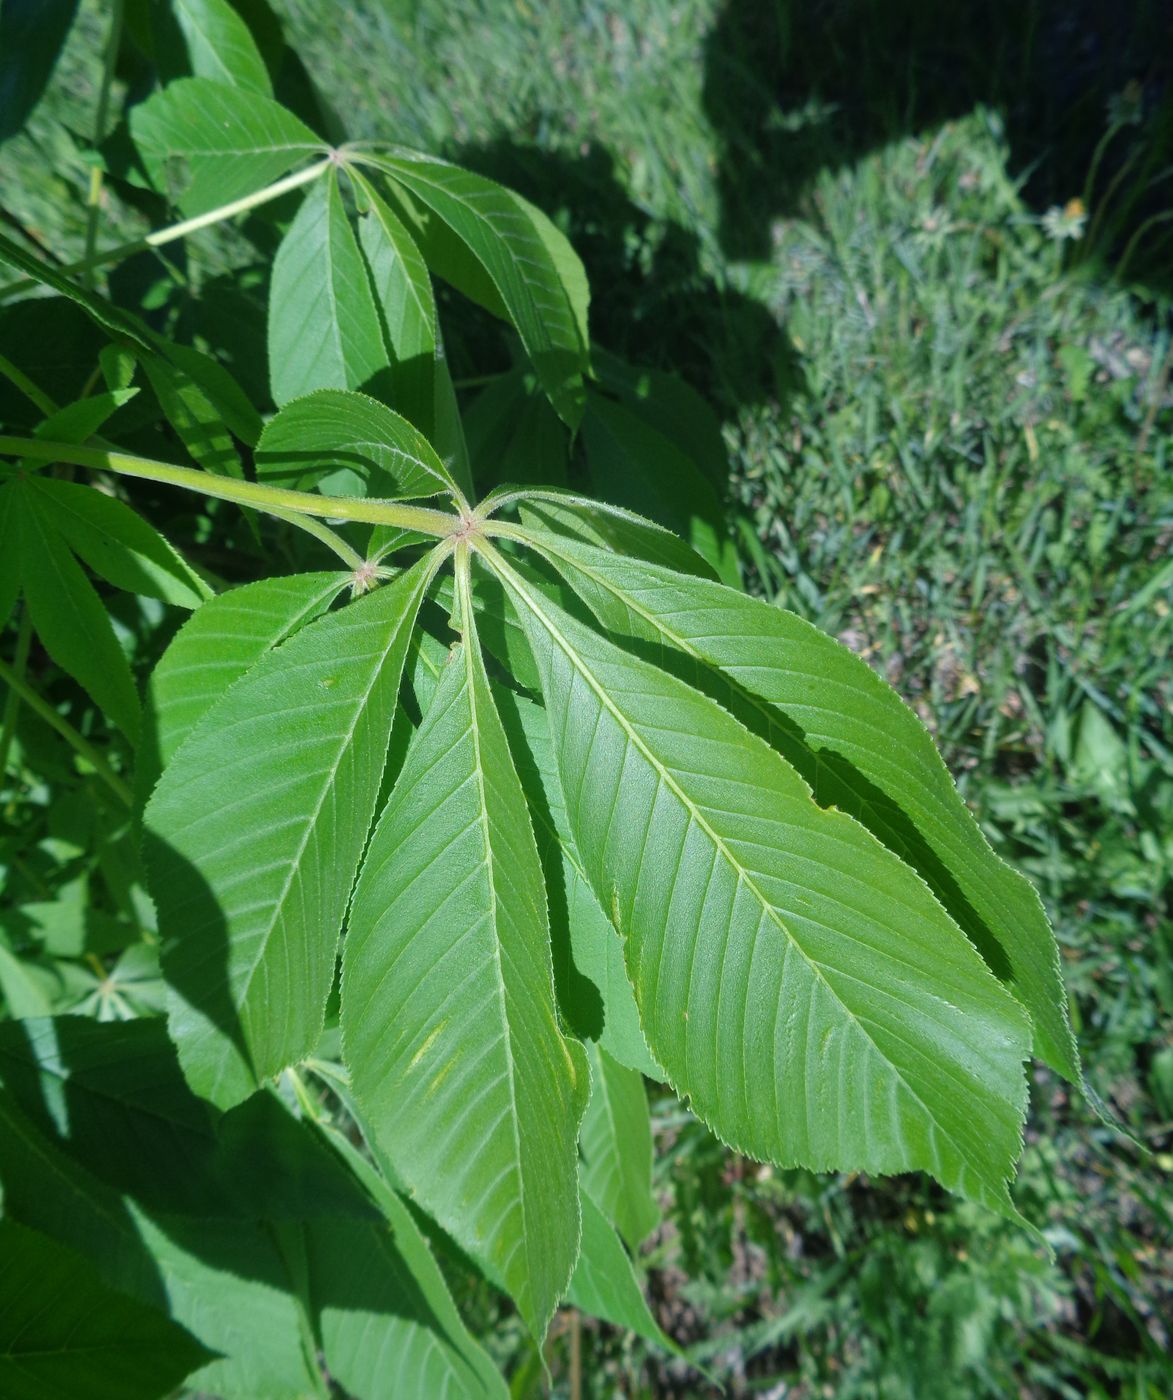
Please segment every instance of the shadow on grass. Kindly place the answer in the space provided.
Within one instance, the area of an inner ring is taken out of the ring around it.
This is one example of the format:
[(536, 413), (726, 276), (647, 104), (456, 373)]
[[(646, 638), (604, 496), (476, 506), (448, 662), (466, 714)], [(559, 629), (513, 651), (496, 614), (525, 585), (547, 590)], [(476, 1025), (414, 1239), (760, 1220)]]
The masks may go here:
[(1090, 212), (1083, 255), (1162, 294), (1173, 291), (1173, 220), (1167, 219), (1173, 185), (1173, 9), (1163, 0), (1066, 0), (967, 0), (947, 6), (932, 0), (775, 0), (771, 3), (726, 4), (706, 43), (704, 104), (719, 141), (720, 241), (727, 256), (740, 259), (768, 256), (772, 220), (797, 214), (818, 172), (852, 163), (877, 147), (908, 135), (930, 132), (984, 104), (1003, 113), (1013, 178), (1023, 180), (1023, 195), (1037, 213), (1085, 197)]

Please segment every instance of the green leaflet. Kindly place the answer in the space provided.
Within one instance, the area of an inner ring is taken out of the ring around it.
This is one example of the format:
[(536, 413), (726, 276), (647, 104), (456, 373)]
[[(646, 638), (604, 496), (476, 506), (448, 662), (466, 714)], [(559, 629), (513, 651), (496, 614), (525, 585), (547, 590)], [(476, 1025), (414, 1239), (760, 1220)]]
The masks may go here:
[(592, 1093), (580, 1131), (583, 1191), (590, 1195), (634, 1252), (659, 1223), (660, 1213), (652, 1192), (652, 1139), (646, 1092), (642, 1075), (616, 1062), (603, 1050), (588, 1041), (586, 1048), (591, 1067)]
[(393, 359), (388, 401), (427, 437), (433, 434), (436, 400), (435, 369), (437, 346), (437, 317), (431, 282), (426, 264), (406, 227), (358, 170), (351, 172), (357, 191), (368, 204), (359, 221), (359, 240), (368, 266), (386, 341)]
[(271, 98), (272, 88), (267, 69), (245, 22), (226, 0), (172, 0), (172, 10), (182, 32), (194, 75), (243, 88)]
[(34, 630), (55, 662), (77, 680), (99, 706), (133, 744), (139, 737), (140, 703), (127, 659), (118, 642), (105, 607), (56, 529), (53, 508), (40, 490), (27, 481), (4, 488), (3, 494), (15, 493), (20, 521), (20, 570), (25, 601)]
[(356, 889), (343, 954), (342, 1027), (354, 1092), (393, 1168), (428, 1212), (512, 1294), (534, 1337), (540, 1340), (571, 1275), (578, 1248), (577, 1130), (590, 1086), (582, 1048), (563, 1038), (557, 1026), (541, 870), (521, 788), (481, 662), (466, 579), (461, 601), (466, 643), (449, 661), (374, 836)]
[(585, 1188), (582, 1193), (582, 1243), (580, 1256), (566, 1299), (587, 1314), (600, 1318), (624, 1330), (633, 1332), (667, 1351), (679, 1354), (678, 1350), (660, 1328), (652, 1315), (633, 1267), (614, 1228)]
[(320, 1034), (342, 920), (378, 794), (406, 651), (419, 602), (435, 564), (429, 557), (386, 586), (338, 612), (320, 618), (268, 653), (208, 711), (167, 767), (144, 814), (148, 866), (164, 941), (163, 963), (170, 990), (170, 1025), (185, 1071), (195, 1090), (225, 1108), (250, 1095), (260, 1082), (311, 1052)]
[[(588, 367), (586, 284), (579, 260), (564, 238), (541, 212), (521, 197), (490, 180), (441, 161), (398, 149), (369, 159), (437, 217), (457, 239), (429, 240), (427, 224), (417, 229), (426, 259), (437, 273), (499, 315), (503, 308), (519, 333), (545, 391), (562, 419), (574, 430), (581, 421), (585, 399), (583, 377)], [(479, 285), (486, 273), (496, 296), (486, 296)]]
[(543, 859), (555, 957), (555, 978), (561, 1012), (577, 1036), (594, 1041), (618, 1064), (659, 1081), (665, 1076), (650, 1054), (640, 1023), (634, 995), (624, 964), (622, 941), (593, 893), (569, 828), (546, 715), (542, 707), (506, 690), (496, 692), (515, 756), (520, 766)]
[(101, 428), (115, 412), (139, 392), (135, 389), (122, 389), (107, 393), (91, 395), (59, 409), (43, 420), (34, 430), (35, 436), (54, 442), (83, 443)]
[(368, 386), (387, 371), (390, 363), (367, 273), (340, 195), (336, 170), (312, 186), (284, 237), (274, 260), (270, 287), (268, 332), (270, 383), (274, 399), (280, 406), (320, 388), (357, 389)]
[(268, 578), (230, 590), (204, 603), (181, 628), (152, 672), (146, 693), (156, 739), (160, 770), (214, 702), (267, 652), (326, 610), (350, 580), (349, 574), (324, 572)]
[(122, 501), (89, 486), (40, 475), (29, 478), (26, 489), (43, 499), (45, 513), (73, 551), (99, 576), (121, 589), (194, 610), (212, 595), (209, 587), (155, 528)]
[(240, 478), (244, 476), (243, 468), (219, 406), (211, 401), (200, 385), (183, 369), (158, 355), (141, 353), (139, 360), (163, 412), (195, 462), (209, 472)]
[(464, 416), (472, 459), (477, 463), (479, 474), (495, 481), (545, 482), (557, 486), (567, 482), (569, 441), (564, 427), (531, 371), (525, 364), (494, 381), (478, 395)]
[(262, 1094), (220, 1118), (186, 1086), (160, 1020), (107, 1025), (71, 1016), (0, 1028), (0, 1121), (6, 1136), (0, 1172), (8, 1212), (25, 1224), (48, 1229), (90, 1258), (106, 1285), (165, 1308), (211, 1352), (221, 1354), (188, 1382), (192, 1389), (236, 1400), (297, 1400), (327, 1392), (313, 1359), (320, 1340), (328, 1372), (365, 1400), (436, 1394), (470, 1397), (501, 1396), (502, 1383), (459, 1319), (442, 1278), (407, 1210), (375, 1177), (344, 1165), (315, 1131), (295, 1119), (273, 1094)]
[(560, 537), (542, 536), (541, 546), (609, 630), (660, 646), (664, 643), (721, 671), (755, 701), (745, 719), (768, 725), (768, 737), (812, 786), (817, 801), (850, 812), (919, 873), (999, 974), (1005, 976), (1033, 1019), (1035, 1053), (1073, 1083), (1080, 1083), (1079, 1061), (1068, 1019), (1056, 943), (1037, 893), (1027, 880), (995, 855), (957, 791), (926, 729), (898, 696), (864, 661), (799, 617), (715, 584), (689, 579)]
[(382, 499), (411, 499), (456, 490), (449, 473), (424, 435), (406, 419), (369, 396), (337, 389), (322, 389), (286, 404), (266, 425), (257, 448), (257, 479), (306, 491), (316, 486), (325, 494), (375, 497)]
[(0, 1222), (0, 1393), (22, 1400), (56, 1400), (67, 1395), (73, 1400), (152, 1400), (174, 1388), (209, 1356), (207, 1351), (163, 1313), (106, 1288), (87, 1260), (42, 1234), (3, 1218)]
[(913, 872), (846, 814), (818, 809), (801, 779), (776, 753), (709, 699), (595, 634), (537, 593), (497, 558), (519, 607), (539, 667), (572, 833), (597, 893), (625, 937), (625, 956), (652, 1051), (697, 1113), (734, 1147), (760, 1159), (821, 1170), (928, 1171), (946, 1186), (1012, 1216), (1007, 1184), (1021, 1147), (1029, 1028), (1025, 1015)]
[(677, 535), (657, 524), (620, 507), (568, 492), (526, 491), (517, 497), (522, 520), (534, 520), (604, 549), (657, 563), (676, 572), (707, 578), (717, 578), (714, 567)]
[(202, 77), (181, 78), (130, 110), (130, 131), (154, 185), (190, 217), (247, 196), (279, 178), (308, 156), (327, 152), (324, 143), (290, 111), (264, 95)]
[(22, 533), (20, 499), (16, 491), (0, 487), (0, 625), (7, 621), (19, 597), (21, 582), (21, 569), (20, 542)]

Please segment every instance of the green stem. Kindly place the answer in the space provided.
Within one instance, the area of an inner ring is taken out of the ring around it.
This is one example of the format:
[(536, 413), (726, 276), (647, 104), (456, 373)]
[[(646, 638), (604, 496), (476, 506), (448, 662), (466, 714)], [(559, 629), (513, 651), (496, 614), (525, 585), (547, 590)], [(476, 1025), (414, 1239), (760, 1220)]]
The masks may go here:
[(4, 356), (0, 355), (0, 372), (43, 414), (47, 416), (56, 411), (57, 404), (16, 366)]
[(36, 714), (58, 732), (108, 786), (128, 808), (133, 806), (133, 795), (130, 788), (122, 778), (114, 772), (103, 755), (29, 686), (21, 676), (4, 662), (0, 660), (0, 679)]
[[(2, 730), (0, 730), (0, 779), (6, 773), (9, 754), (20, 707), (20, 696), (15, 689), (10, 688), (4, 711)], [(27, 661), (31, 643), (31, 621), (27, 606), (22, 611), (18, 631), (16, 653), (13, 670), (18, 679), (23, 680), (26, 673)]]
[[(94, 147), (99, 147), (105, 136), (109, 107), (110, 94), (121, 36), (124, 7), (123, 0), (113, 0), (108, 37), (104, 57), (95, 118)], [(92, 263), (96, 241), (103, 183), (103, 171), (97, 164), (92, 168), (87, 203), (87, 218), (85, 236), (85, 259), (87, 266), (83, 276), (83, 286), (92, 287)]]
[[(271, 201), (320, 177), (332, 165), (332, 159), (328, 156), (312, 165), (294, 173), (258, 191), (202, 214), (67, 265), (59, 270), (65, 275), (81, 273), (142, 251), (156, 249), (208, 226), (218, 223)], [(0, 299), (34, 284), (34, 279), (25, 277), (0, 287)]]
[(323, 496), (225, 477), (112, 450), (31, 439), (0, 436), (0, 455), (41, 461), (60, 462), (181, 487), (203, 495), (232, 501), (272, 513), (285, 511), (308, 516), (395, 526), (443, 539), (462, 526), (462, 517), (437, 510), (392, 502)]
[(357, 570), (363, 567), (366, 561), (341, 536), (317, 519), (307, 515), (270, 507), (269, 513), (303, 530), (323, 543), (336, 554), (349, 569)]

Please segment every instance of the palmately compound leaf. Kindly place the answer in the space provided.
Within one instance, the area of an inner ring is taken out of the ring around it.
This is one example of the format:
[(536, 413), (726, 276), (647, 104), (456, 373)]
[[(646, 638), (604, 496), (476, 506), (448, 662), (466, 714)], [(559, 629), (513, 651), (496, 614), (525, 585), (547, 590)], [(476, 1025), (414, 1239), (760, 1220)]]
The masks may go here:
[(1007, 1185), (1020, 1149), (1030, 1035), (1026, 1016), (915, 873), (849, 816), (817, 807), (803, 781), (779, 755), (709, 698), (595, 633), (558, 608), (499, 559), (537, 660), (572, 832), (597, 894), (625, 939), (625, 956), (650, 1046), (675, 1087), (728, 1144), (759, 1159), (820, 1170), (927, 1171), (949, 1188), (1012, 1215)]
[(481, 661), (467, 591), (461, 600), (466, 639), (448, 663), (375, 833), (356, 888), (343, 955), (342, 1016), (344, 1045), (355, 1094), (392, 1166), (427, 1211), (512, 1294), (531, 1332), (540, 1340), (569, 1281), (578, 1249), (579, 1221), (576, 1139), (588, 1090), (588, 1069), (581, 1047), (563, 1037), (557, 1025), (542, 875), (525, 801)]
[(411, 422), (368, 395), (336, 389), (322, 389), (286, 404), (266, 425), (257, 448), (257, 479), (302, 490), (318, 486), (325, 494), (367, 496), (382, 499), (412, 499), (456, 490), (449, 473), (426, 438)]
[(1013, 990), (1033, 1019), (1035, 1052), (1072, 1083), (1080, 1082), (1079, 1061), (1068, 1019), (1056, 942), (1038, 895), (1028, 880), (995, 855), (954, 785), (926, 729), (899, 697), (863, 660), (801, 618), (736, 591), (556, 537), (543, 536), (543, 548), (610, 632), (674, 649), (724, 673), (750, 700), (749, 718), (764, 722), (769, 738), (811, 785), (817, 801), (851, 813), (924, 878), (945, 907)]
[(580, 1131), (583, 1189), (590, 1194), (633, 1251), (659, 1223), (660, 1213), (652, 1191), (652, 1139), (646, 1091), (642, 1075), (614, 1061), (600, 1046), (587, 1042), (587, 1052), (591, 1066), (592, 1094)]
[(199, 215), (260, 190), (311, 155), (326, 153), (325, 143), (290, 111), (262, 94), (202, 77), (179, 79), (130, 110), (130, 131), (153, 183), (189, 216)]
[(186, 1076), (197, 1092), (226, 1108), (248, 1096), (263, 1080), (310, 1053), (320, 1034), (342, 920), (378, 796), (409, 636), (434, 563), (425, 559), (387, 586), (307, 626), (265, 657), (209, 711), (170, 761), (143, 816), (151, 888), (159, 908), (164, 970), (169, 983), (170, 1026)]
[(170, 1391), (210, 1356), (206, 1349), (162, 1312), (105, 1287), (88, 1260), (44, 1235), (5, 1219), (0, 1221), (0, 1394), (24, 1400), (56, 1400), (67, 1395), (73, 1400), (151, 1400)]
[(390, 363), (367, 272), (339, 192), (337, 174), (334, 170), (312, 187), (286, 233), (274, 259), (270, 289), (268, 335), (270, 384), (274, 399), (280, 406), (320, 388), (358, 389), (386, 376)]
[[(425, 239), (424, 254), (437, 273), (499, 314), (502, 309), (516, 327), (544, 389), (561, 418), (574, 430), (581, 421), (585, 399), (583, 376), (588, 367), (587, 290), (581, 263), (565, 238), (542, 213), (517, 194), (484, 177), (427, 156), (399, 149), (371, 160), (456, 235), (432, 248)], [(478, 285), (487, 273), (494, 296), (483, 296)]]
[(164, 537), (127, 504), (90, 486), (39, 475), (30, 478), (26, 488), (43, 497), (55, 526), (77, 555), (97, 574), (119, 588), (192, 610), (211, 597), (211, 590)]

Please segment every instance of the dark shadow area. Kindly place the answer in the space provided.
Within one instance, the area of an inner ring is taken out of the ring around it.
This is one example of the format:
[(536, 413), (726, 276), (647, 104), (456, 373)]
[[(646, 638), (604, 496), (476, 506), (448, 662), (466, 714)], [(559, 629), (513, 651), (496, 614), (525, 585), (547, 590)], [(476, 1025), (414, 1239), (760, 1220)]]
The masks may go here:
[(737, 259), (768, 257), (773, 219), (797, 215), (817, 173), (854, 162), (875, 148), (908, 135), (925, 134), (983, 104), (1001, 111), (1010, 152), (1009, 171), (1037, 213), (1086, 195), (1091, 216), (1084, 253), (1161, 293), (1173, 290), (1173, 222), (1159, 218), (1173, 201), (1173, 7), (1163, 0), (996, 0), (765, 0), (752, 4), (727, 3), (706, 45), (704, 101), (720, 143), (721, 247)]
[(556, 221), (583, 260), (591, 290), (590, 319), (592, 340), (634, 365), (675, 372), (721, 409), (772, 397), (784, 401), (802, 385), (797, 353), (766, 307), (732, 287), (723, 287), (703, 268), (698, 238), (679, 224), (650, 215), (629, 198), (616, 175), (612, 157), (602, 146), (593, 145), (577, 158), (502, 139), (486, 145), (465, 147), (454, 154), (454, 160), (519, 192)]
[[(287, 1295), (306, 1312), (319, 1344), (322, 1313), (375, 1315), (420, 1326), (460, 1350), (412, 1264), (412, 1240), (399, 1241), (358, 1180), (317, 1130), (296, 1119), (274, 1093), (262, 1092), (222, 1116), (189, 1090), (161, 1020), (105, 1024), (80, 1016), (0, 1024), (0, 1121), (5, 1133), (0, 1168), (7, 1215), (89, 1256), (106, 1283), (174, 1316), (215, 1353), (235, 1341), (239, 1361), (242, 1319), (264, 1299), (257, 1288)], [(294, 1331), (258, 1337), (258, 1357), (297, 1361), (302, 1341)]]

